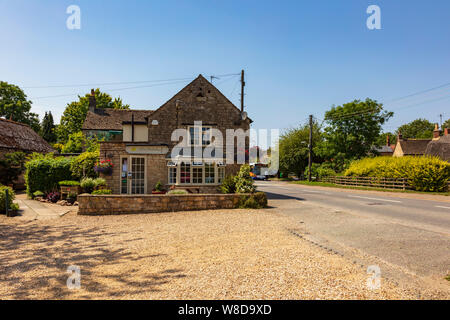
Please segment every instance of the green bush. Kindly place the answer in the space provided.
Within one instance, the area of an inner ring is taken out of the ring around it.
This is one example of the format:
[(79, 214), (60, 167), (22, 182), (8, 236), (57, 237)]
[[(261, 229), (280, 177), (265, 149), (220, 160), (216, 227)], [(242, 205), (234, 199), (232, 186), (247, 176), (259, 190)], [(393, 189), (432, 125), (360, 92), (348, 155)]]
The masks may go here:
[(250, 209), (257, 209), (266, 208), (267, 206), (267, 197), (265, 193), (263, 192), (258, 192), (248, 195), (246, 194), (241, 196), (239, 200), (238, 205), (239, 208)]
[(189, 193), (185, 190), (170, 190), (170, 191), (166, 193), (169, 195), (184, 195)]
[[(312, 177), (319, 178), (331, 176), (336, 176), (337, 174), (331, 167), (329, 163), (323, 163), (321, 164), (313, 163), (311, 167), (311, 173)], [(304, 175), (304, 176), (308, 178), (309, 170), (308, 166), (305, 170)]]
[(31, 197), (33, 193), (39, 190), (47, 194), (58, 189), (58, 182), (65, 180), (72, 180), (72, 173), (70, 169), (72, 160), (71, 158), (59, 157), (55, 158), (52, 156), (43, 156), (41, 157), (35, 157), (25, 164), (26, 170), (25, 175), (25, 179), (27, 186), (27, 194)]
[(86, 177), (96, 178), (99, 175), (94, 171), (94, 167), (99, 159), (99, 151), (93, 152), (87, 152), (83, 153), (75, 158), (72, 163), (71, 167), (72, 175), (79, 179)]
[(40, 197), (44, 197), (45, 195), (44, 193), (38, 190), (39, 191), (37, 191), (33, 193), (33, 198)]
[(80, 184), (80, 182), (71, 180), (66, 180), (58, 182), (59, 185), (62, 186), (79, 186)]
[(102, 187), (107, 185), (106, 182), (107, 181), (103, 178), (98, 178), (94, 179), (95, 188), (96, 187)]
[(155, 185), (154, 189), (156, 192), (160, 192), (163, 191), (163, 187), (161, 181), (158, 181)]
[(87, 152), (98, 152), (99, 148), (99, 143), (95, 137), (86, 138), (84, 134), (80, 131), (70, 135), (66, 144), (62, 148), (61, 153), (80, 153), (83, 151), (83, 147)]
[(96, 185), (95, 182), (95, 180), (91, 178), (85, 178), (81, 181), (80, 185), (84, 192), (88, 193), (92, 193), (92, 192)]
[(8, 201), (8, 209), (12, 209), (13, 201), (15, 198), (15, 194), (12, 188), (4, 186), (0, 186), (0, 214), (5, 214), (6, 212), (6, 191), (7, 189), (9, 194)]
[(256, 191), (256, 187), (254, 186), (254, 182), (250, 175), (250, 166), (247, 164), (245, 164), (241, 166), (240, 170), (235, 179), (236, 187), (236, 193), (252, 193)]
[(225, 177), (220, 187), (221, 192), (225, 194), (230, 194), (235, 193), (236, 189), (236, 187), (235, 176), (231, 175), (229, 175)]
[(402, 178), (407, 178), (414, 189), (418, 191), (425, 191), (436, 192), (445, 191), (450, 177), (450, 163), (446, 162), (436, 157), (421, 156), (423, 157), (387, 157), (365, 158), (361, 160), (353, 162), (345, 172), (346, 177), (347, 176), (373, 177), (399, 179)]
[(102, 190), (96, 190), (92, 192), (92, 195), (105, 195), (112, 194), (112, 191), (110, 190), (104, 189), (100, 189)]
[(4, 155), (3, 159), (0, 159), (0, 183), (7, 185), (8, 184), (12, 184), (19, 176), (23, 172), (26, 156), (26, 154), (22, 152), (15, 152), (9, 153)]

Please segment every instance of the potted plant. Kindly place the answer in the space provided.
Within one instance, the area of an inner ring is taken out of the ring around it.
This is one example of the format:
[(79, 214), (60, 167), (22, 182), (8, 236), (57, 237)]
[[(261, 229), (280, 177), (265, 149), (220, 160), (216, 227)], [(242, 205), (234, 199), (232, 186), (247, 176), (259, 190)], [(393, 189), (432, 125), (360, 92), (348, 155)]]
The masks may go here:
[(110, 159), (105, 159), (107, 160), (98, 161), (94, 167), (94, 171), (98, 173), (101, 173), (106, 175), (110, 175), (112, 174), (112, 170), (114, 166), (114, 165)]
[(107, 184), (105, 179), (101, 178), (96, 178), (95, 180), (94, 178), (95, 188), (93, 189), (98, 190), (106, 189)]
[(152, 190), (152, 194), (165, 194), (166, 192), (163, 188), (161, 181), (159, 181), (155, 184), (155, 188)]
[(85, 178), (81, 181), (80, 185), (84, 192), (88, 193), (92, 193), (96, 185), (95, 180), (91, 178)]
[(76, 181), (72, 181), (66, 180), (65, 181), (61, 181), (57, 184), (59, 184), (61, 193), (64, 194), (74, 193), (79, 194), (81, 190), (80, 186), (80, 182)]

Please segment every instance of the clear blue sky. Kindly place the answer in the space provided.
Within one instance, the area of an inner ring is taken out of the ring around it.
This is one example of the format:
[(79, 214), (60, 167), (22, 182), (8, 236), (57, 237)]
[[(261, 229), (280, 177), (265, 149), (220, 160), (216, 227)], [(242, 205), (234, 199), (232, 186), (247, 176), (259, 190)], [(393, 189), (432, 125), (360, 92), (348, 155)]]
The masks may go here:
[[(23, 87), (137, 81), (194, 77), (201, 73), (206, 76), (239, 72), (243, 68), (247, 71), (246, 106), (256, 128), (285, 128), (303, 123), (310, 113), (321, 119), (329, 106), (367, 97), (386, 101), (450, 82), (450, 0), (421, 1), (341, 0), (292, 1), (230, 0), (87, 1), (75, 0), (68, 1), (0, 0), (0, 79)], [(419, 117), (438, 122), (440, 112), (450, 119), (450, 86), (386, 104), (386, 108), (396, 113), (385, 129), (393, 131), (399, 125)], [(182, 83), (110, 92), (112, 96), (121, 96), (125, 102), (138, 109), (155, 109), (183, 87)], [(41, 114), (50, 109), (58, 122), (67, 103), (77, 96), (40, 99), (33, 98), (58, 95), (87, 93), (90, 87), (68, 87), (64, 88), (25, 89), (26, 94), (33, 100), (33, 110)], [(239, 106), (238, 76), (216, 80), (218, 88)], [(382, 30), (368, 30), (366, 26), (367, 8), (371, 3), (381, 7)], [(67, 30), (66, 25), (66, 9), (71, 3), (81, 7), (81, 30)], [(104, 90), (135, 86), (128, 84), (99, 86)]]

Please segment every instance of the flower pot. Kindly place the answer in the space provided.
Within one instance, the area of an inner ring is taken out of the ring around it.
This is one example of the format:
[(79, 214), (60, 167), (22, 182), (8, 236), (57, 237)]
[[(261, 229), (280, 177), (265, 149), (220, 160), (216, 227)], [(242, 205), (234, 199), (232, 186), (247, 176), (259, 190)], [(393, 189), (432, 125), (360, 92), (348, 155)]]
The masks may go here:
[(111, 175), (112, 173), (112, 168), (110, 167), (101, 167), (95, 166), (94, 169), (95, 172), (100, 173), (107, 175)]
[(160, 191), (152, 190), (152, 194), (166, 194), (166, 191)]

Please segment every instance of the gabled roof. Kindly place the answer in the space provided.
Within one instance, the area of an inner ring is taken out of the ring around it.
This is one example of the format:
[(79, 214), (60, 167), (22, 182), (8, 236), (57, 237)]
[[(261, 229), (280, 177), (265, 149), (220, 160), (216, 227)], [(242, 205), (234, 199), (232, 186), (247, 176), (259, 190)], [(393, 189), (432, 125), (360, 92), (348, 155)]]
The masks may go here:
[(410, 140), (399, 140), (398, 142), (400, 145), (404, 155), (424, 155), (427, 148), (427, 146), (430, 142), (431, 140), (427, 139), (419, 140), (412, 139)]
[(146, 117), (150, 116), (154, 112), (151, 110), (133, 110), (111, 109), (107, 109), (96, 109), (95, 112), (88, 111), (87, 115), (82, 127), (83, 130), (116, 130), (121, 131), (123, 122), (130, 122), (133, 114), (134, 116), (134, 121), (139, 122), (146, 122)]
[(425, 153), (426, 155), (437, 156), (444, 160), (449, 161), (450, 163), (450, 135), (445, 135), (436, 140), (431, 141), (428, 145)]
[(18, 151), (31, 152), (46, 153), (55, 152), (55, 150), (40, 136), (30, 127), (28, 125), (9, 120), (4, 119), (0, 117), (0, 148), (13, 149)]

